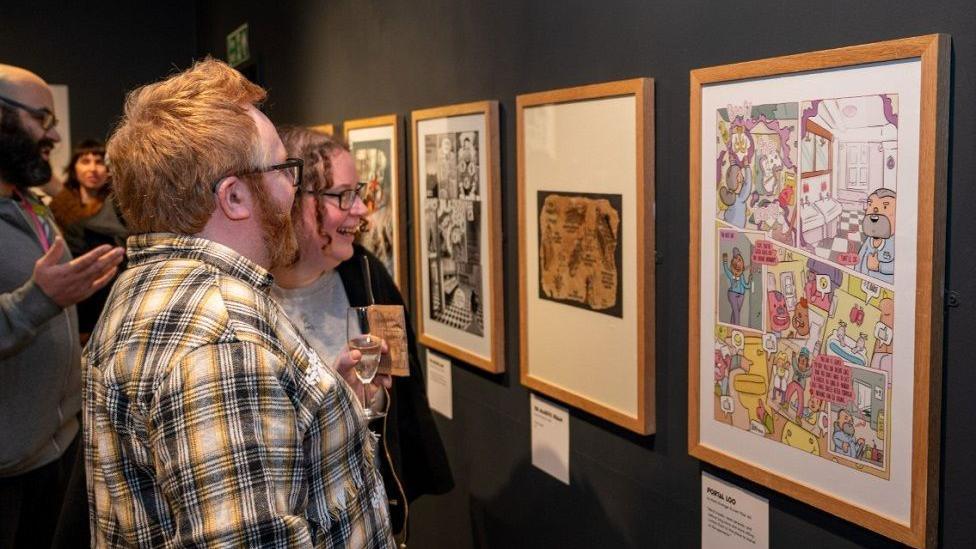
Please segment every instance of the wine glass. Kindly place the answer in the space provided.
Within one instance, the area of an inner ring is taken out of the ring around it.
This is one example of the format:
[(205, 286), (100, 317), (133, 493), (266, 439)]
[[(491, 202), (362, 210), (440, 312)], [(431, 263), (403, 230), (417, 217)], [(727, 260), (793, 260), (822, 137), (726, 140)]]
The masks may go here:
[(357, 350), (361, 352), (361, 359), (355, 364), (355, 374), (363, 386), (363, 411), (366, 418), (370, 420), (384, 416), (384, 413), (375, 411), (370, 408), (370, 401), (366, 385), (372, 382), (376, 374), (381, 359), (382, 339), (371, 332), (368, 311), (368, 307), (350, 307), (347, 313), (347, 326), (348, 346), (350, 350)]

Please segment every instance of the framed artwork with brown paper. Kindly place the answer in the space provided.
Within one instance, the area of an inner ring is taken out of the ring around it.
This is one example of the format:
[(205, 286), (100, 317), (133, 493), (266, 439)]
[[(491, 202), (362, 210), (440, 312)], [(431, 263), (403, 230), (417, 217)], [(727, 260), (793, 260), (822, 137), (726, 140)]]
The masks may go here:
[(504, 372), (504, 298), (502, 280), (502, 250), (500, 188), (500, 168), (497, 100), (471, 103), (413, 111), (411, 116), (413, 183), (414, 278), (417, 292), (416, 310), (419, 341), (426, 346), (492, 373)]
[(689, 341), (689, 454), (916, 548), (934, 546), (937, 536), (945, 196), (949, 37), (930, 35), (694, 70), (691, 74)]
[(520, 315), (521, 384), (640, 434), (655, 432), (654, 387), (655, 374), (654, 293), (655, 270), (654, 237), (654, 142), (653, 79), (641, 78), (517, 96)]
[(399, 116), (395, 114), (344, 121), (343, 126), (344, 136), (354, 160), (359, 180), (365, 187), (362, 192), (363, 200), (368, 210), (367, 218), (368, 226), (357, 236), (357, 241), (375, 255), (384, 265), (402, 292), (408, 288), (408, 264), (406, 238), (406, 196), (402, 142), (403, 126)]

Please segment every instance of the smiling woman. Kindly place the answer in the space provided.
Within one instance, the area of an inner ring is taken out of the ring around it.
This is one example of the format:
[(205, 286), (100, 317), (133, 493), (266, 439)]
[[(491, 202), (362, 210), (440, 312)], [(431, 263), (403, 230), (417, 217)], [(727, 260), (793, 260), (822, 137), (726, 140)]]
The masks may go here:
[[(361, 194), (365, 186), (359, 182), (353, 157), (344, 143), (332, 137), (302, 128), (286, 128), (279, 131), (288, 154), (305, 160), (305, 175), (292, 209), (292, 218), (300, 249), (298, 262), (273, 270), (276, 281), (271, 293), (320, 357), (343, 373), (352, 366), (337, 359), (346, 344), (346, 315), (349, 308), (374, 304), (404, 306), (404, 300), (388, 271), (376, 256), (353, 241), (366, 225), (369, 212)], [(387, 412), (381, 426), (373, 425), (381, 434), (380, 469), (390, 501), (390, 513), (395, 535), (405, 542), (408, 503), (424, 494), (443, 494), (451, 489), (453, 481), (443, 446), (428, 405), (412, 327), (407, 323), (409, 376), (393, 378), (388, 392), (377, 391), (375, 382), (368, 387), (378, 393), (369, 399), (373, 410)], [(358, 395), (361, 390), (355, 376), (343, 374)], [(366, 277), (361, 267), (364, 259), (372, 276)]]

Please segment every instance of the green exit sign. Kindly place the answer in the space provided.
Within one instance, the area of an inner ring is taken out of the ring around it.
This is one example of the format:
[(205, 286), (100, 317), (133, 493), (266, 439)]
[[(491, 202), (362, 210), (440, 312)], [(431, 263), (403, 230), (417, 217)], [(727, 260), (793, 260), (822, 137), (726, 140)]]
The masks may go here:
[(236, 67), (246, 62), (250, 59), (248, 32), (248, 24), (244, 23), (236, 29), (227, 35), (227, 61), (230, 66)]

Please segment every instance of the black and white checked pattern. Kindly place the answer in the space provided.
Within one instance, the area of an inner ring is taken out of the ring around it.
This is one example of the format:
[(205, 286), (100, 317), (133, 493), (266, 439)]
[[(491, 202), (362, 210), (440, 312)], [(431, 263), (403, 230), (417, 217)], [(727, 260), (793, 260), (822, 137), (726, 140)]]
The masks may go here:
[(860, 209), (844, 209), (839, 217), (836, 236), (825, 238), (814, 245), (814, 253), (819, 257), (838, 264), (840, 254), (849, 253), (857, 253), (861, 245), (862, 237), (861, 224), (864, 214)]
[(441, 311), (440, 311), (436, 319), (438, 321), (460, 330), (466, 330), (471, 322), (471, 314), (468, 310), (451, 305), (449, 305)]
[(481, 314), (474, 318), (474, 325), (471, 324), (472, 320), (471, 311), (465, 308), (448, 305), (446, 308), (438, 312), (434, 319), (455, 329), (482, 335), (484, 333), (484, 321)]
[[(437, 311), (437, 314), (432, 315), (433, 319), (456, 329), (480, 335), (484, 333), (483, 322), (483, 316), (479, 315), (473, 318), (471, 311), (467, 308), (460, 307), (449, 304), (441, 310), (440, 298), (436, 294), (432, 296), (432, 311)], [(472, 327), (472, 318), (474, 324)]]

